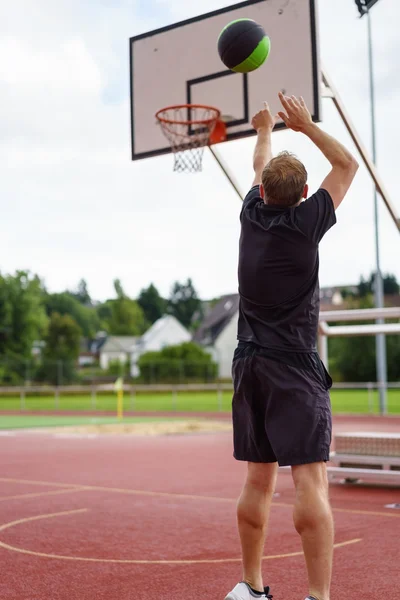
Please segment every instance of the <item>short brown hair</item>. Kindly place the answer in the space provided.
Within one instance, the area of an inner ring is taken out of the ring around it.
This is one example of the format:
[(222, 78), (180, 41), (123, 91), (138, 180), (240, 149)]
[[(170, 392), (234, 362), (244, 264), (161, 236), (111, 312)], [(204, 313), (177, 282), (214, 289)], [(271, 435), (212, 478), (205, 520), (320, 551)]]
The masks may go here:
[(272, 204), (284, 206), (289, 206), (297, 204), (301, 198), (306, 184), (308, 175), (304, 166), (295, 156), (288, 152), (282, 152), (270, 161), (264, 169), (262, 176), (262, 183), (265, 194), (265, 200), (268, 204)]

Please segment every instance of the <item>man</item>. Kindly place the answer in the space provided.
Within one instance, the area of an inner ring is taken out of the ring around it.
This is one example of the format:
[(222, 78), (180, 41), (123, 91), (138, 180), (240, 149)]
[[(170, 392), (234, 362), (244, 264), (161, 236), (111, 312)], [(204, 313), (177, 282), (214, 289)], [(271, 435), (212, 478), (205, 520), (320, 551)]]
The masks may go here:
[(240, 300), (237, 347), (233, 361), (234, 393), (232, 407), (234, 434), (234, 458), (248, 463), (247, 478), (237, 504), (237, 521), (242, 550), (243, 578), (224, 600), (252, 600), (256, 598), (271, 598), (262, 578), (262, 559), (271, 502), (276, 482), (278, 465), (291, 467), (296, 493), (293, 518), (295, 527), (301, 538), (309, 581), (309, 600), (330, 600), (334, 526), (329, 500), (326, 468), (331, 440), (331, 412), (329, 392), (332, 382), (317, 353), (317, 335), (319, 312), (319, 268), (318, 245), (324, 235), (336, 222), (335, 212), (344, 198), (358, 169), (357, 161), (341, 144), (314, 124), (303, 99), (279, 94), (284, 111), (278, 113), (288, 128), (307, 136), (327, 158), (332, 168), (317, 192), (308, 199), (307, 173), (303, 164), (287, 152), (271, 158), (271, 133), (278, 118), (271, 115), (268, 105), (253, 118), (252, 124), (258, 135), (254, 156), (255, 179), (242, 207), (238, 273)]

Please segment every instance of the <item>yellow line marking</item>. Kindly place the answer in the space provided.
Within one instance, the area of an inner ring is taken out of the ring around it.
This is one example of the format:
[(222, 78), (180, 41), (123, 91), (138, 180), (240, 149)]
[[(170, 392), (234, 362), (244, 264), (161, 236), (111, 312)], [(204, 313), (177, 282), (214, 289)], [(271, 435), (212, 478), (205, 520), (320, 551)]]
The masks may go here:
[(71, 493), (81, 491), (85, 491), (86, 488), (82, 487), (73, 488), (51, 491), (45, 492), (41, 492), (22, 494), (10, 496), (6, 496), (0, 497), (0, 502), (7, 500), (19, 499), (39, 497), (51, 495), (57, 495)]
[(6, 523), (0, 526), (0, 531), (3, 531), (9, 528), (13, 527), (17, 525), (44, 519), (48, 517), (48, 519), (61, 516), (86, 512), (88, 512), (88, 508), (84, 508), (80, 509), (76, 509), (72, 510), (46, 514), (25, 518), (20, 519)]
[[(234, 503), (238, 502), (236, 498), (227, 498), (211, 496), (196, 495), (167, 492), (161, 492), (142, 490), (85, 485), (69, 483), (70, 484), (28, 480), (24, 480), (0, 477), (0, 481), (53, 486), (54, 487), (66, 487), (70, 488), (75, 486), (80, 489), (84, 489), (88, 491), (101, 491), (111, 493), (115, 493), (131, 495), (140, 495), (154, 497), (162, 497), (178, 499), (224, 502)], [(333, 512), (340, 512), (356, 514), (361, 514), (373, 516), (381, 516), (395, 518), (400, 518), (400, 514), (395, 514), (390, 512), (376, 511), (368, 511), (352, 509), (337, 508), (333, 508)], [(273, 502), (271, 507), (276, 507), (293, 508), (293, 504), (278, 502)]]
[[(0, 547), (15, 552), (38, 557), (63, 560), (104, 563), (131, 564), (161, 564), (166, 565), (173, 564), (180, 565), (209, 564), (230, 563), (241, 562), (241, 558), (206, 559), (192, 560), (154, 560), (110, 559), (105, 559), (86, 557), (80, 557), (45, 553), (32, 551), (22, 548), (15, 547), (0, 541)], [(0, 528), (0, 532), (18, 525), (34, 521), (87, 512), (87, 508), (69, 511), (65, 511), (57, 513), (53, 513), (24, 518), (4, 524)], [(302, 556), (303, 551), (264, 556), (262, 560), (269, 560)], [(335, 544), (334, 547), (336, 549), (361, 542), (362, 538), (358, 538)]]

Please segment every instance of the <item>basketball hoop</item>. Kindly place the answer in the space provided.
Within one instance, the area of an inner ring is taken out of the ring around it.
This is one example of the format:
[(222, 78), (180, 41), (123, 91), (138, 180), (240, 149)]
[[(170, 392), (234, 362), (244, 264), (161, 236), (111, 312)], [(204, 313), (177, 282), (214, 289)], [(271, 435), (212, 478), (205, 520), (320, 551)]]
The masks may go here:
[(190, 104), (166, 107), (155, 113), (164, 133), (170, 144), (174, 157), (174, 172), (202, 172), (202, 160), (205, 146), (226, 140), (226, 125), (221, 119), (221, 113), (219, 109), (210, 106)]

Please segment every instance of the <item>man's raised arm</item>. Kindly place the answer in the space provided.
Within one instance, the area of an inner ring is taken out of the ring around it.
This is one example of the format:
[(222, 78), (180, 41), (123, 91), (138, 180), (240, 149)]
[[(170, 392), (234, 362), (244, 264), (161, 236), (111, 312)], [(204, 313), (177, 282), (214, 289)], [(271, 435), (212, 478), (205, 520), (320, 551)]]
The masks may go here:
[(325, 156), (332, 166), (332, 170), (324, 180), (320, 187), (328, 191), (333, 201), (335, 211), (341, 203), (352, 183), (359, 166), (357, 161), (349, 151), (337, 140), (322, 130), (313, 122), (310, 114), (302, 97), (298, 98), (293, 96), (287, 97), (280, 93), (279, 98), (286, 113), (280, 112), (279, 115), (288, 127), (295, 131), (301, 132), (307, 136), (319, 149)]
[(264, 102), (264, 109), (258, 112), (252, 119), (252, 126), (257, 132), (257, 140), (253, 158), (253, 165), (255, 176), (252, 186), (261, 184), (262, 173), (265, 167), (272, 158), (271, 137), (273, 129), (277, 120), (277, 116), (273, 117), (271, 113), (267, 102)]

